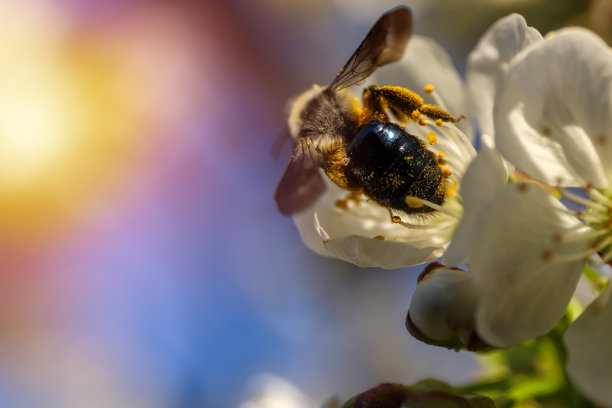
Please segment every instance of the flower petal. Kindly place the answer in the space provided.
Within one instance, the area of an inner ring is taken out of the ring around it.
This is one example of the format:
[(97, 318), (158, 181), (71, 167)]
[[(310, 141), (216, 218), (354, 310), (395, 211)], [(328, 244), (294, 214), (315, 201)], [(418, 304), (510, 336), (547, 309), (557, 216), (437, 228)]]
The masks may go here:
[(467, 76), (468, 90), (473, 111), (477, 119), (482, 133), (494, 136), (493, 113), (493, 106), (504, 76), (509, 68), (511, 60), (521, 51), (529, 46), (542, 40), (540, 33), (532, 27), (528, 27), (523, 17), (517, 14), (512, 14), (497, 21), (481, 38), (475, 48), (468, 57)]
[(604, 406), (612, 406), (612, 354), (610, 348), (610, 341), (612, 337), (612, 303), (610, 299), (612, 287), (608, 286), (607, 290), (585, 310), (581, 316), (570, 326), (565, 335), (565, 341), (568, 351), (568, 357), (567, 368), (569, 376), (577, 387), (595, 402)]
[[(463, 81), (452, 62), (451, 58), (444, 48), (431, 38), (414, 35), (410, 39), (403, 57), (398, 62), (382, 67), (375, 72), (368, 83), (373, 83), (379, 85), (393, 85), (406, 87), (423, 96), (425, 103), (440, 104), (442, 108), (447, 110), (456, 116), (467, 115), (468, 111), (467, 95)], [(464, 120), (457, 123), (458, 127), (473, 141), (473, 134), (469, 121)], [(439, 98), (438, 102), (423, 92), (425, 86), (430, 84), (435, 85), (435, 93)]]
[(612, 163), (608, 160), (612, 153), (612, 53), (605, 43), (593, 33), (583, 29), (573, 28), (559, 31), (525, 51), (525, 55), (518, 59), (509, 71), (498, 99), (495, 116), (495, 143), (503, 156), (531, 175), (548, 184), (570, 186), (582, 186), (589, 184), (599, 187), (606, 187), (612, 174)]
[(477, 331), (486, 343), (502, 347), (514, 344), (545, 333), (561, 318), (576, 286), (586, 259), (592, 250), (590, 237), (591, 229), (583, 224), (575, 217), (557, 200), (541, 187), (533, 183), (516, 183), (504, 186), (498, 191), (494, 200), (480, 211), (479, 228), (475, 230), (468, 261), (475, 280), (486, 294), (478, 308), (477, 317)]
[(333, 239), (325, 242), (324, 245), (331, 255), (339, 259), (347, 261), (361, 267), (379, 267), (383, 269), (394, 269), (421, 264), (427, 262), (437, 259), (442, 255), (443, 248), (435, 247), (430, 247), (418, 248), (401, 241), (386, 241), (359, 236), (348, 236), (343, 238)]
[(461, 220), (454, 233), (453, 238), (444, 256), (444, 263), (451, 266), (457, 266), (465, 263), (472, 244), (476, 229), (480, 228), (480, 215), (482, 208), (494, 198), (500, 188), (507, 184), (508, 175), (501, 156), (484, 143), (478, 155), (469, 166), (461, 182), (461, 195), (464, 206), (464, 212)]
[[(380, 267), (386, 269), (392, 269), (420, 264), (439, 258), (450, 239), (451, 230), (447, 232), (436, 230), (436, 234), (425, 229), (411, 229), (391, 222), (388, 210), (372, 201), (365, 199), (357, 203), (349, 202), (348, 209), (341, 209), (335, 203), (346, 198), (349, 192), (338, 187), (326, 177), (327, 189), (321, 198), (310, 208), (303, 212), (296, 214), (294, 218), (305, 244), (320, 255), (337, 258), (364, 267)], [(443, 214), (439, 214), (431, 217), (449, 218)]]

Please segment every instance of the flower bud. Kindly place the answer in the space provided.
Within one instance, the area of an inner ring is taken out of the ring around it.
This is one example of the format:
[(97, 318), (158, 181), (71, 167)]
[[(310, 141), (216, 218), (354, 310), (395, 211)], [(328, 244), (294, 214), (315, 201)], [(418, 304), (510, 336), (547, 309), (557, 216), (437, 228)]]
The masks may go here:
[(447, 268), (439, 263), (432, 263), (423, 272), (419, 278), (419, 282), (411, 301), (410, 308), (407, 318), (407, 328), (416, 338), (427, 343), (452, 348), (466, 348), (472, 350), (482, 349), (484, 346), (475, 333), (474, 315), (481, 296), (481, 292), (472, 280), (468, 272), (457, 268)]

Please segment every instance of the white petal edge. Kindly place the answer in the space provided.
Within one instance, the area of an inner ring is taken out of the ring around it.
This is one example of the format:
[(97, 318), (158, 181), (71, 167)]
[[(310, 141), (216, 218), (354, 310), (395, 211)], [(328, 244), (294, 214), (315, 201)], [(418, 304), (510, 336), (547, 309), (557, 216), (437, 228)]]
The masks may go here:
[(527, 26), (524, 18), (517, 14), (512, 14), (495, 22), (481, 38), (468, 58), (466, 76), (471, 108), (478, 122), (481, 132), (492, 136), (494, 132), (493, 119), (493, 108), (495, 100), (511, 61), (524, 49), (542, 40), (540, 33), (534, 28)]
[(610, 302), (610, 296), (612, 292), (612, 286), (609, 286), (583, 313), (570, 327), (565, 334), (565, 342), (568, 352), (567, 372), (574, 384), (588, 397), (598, 404), (605, 406), (612, 406), (612, 351), (611, 347), (612, 333), (612, 302)]
[(599, 187), (607, 186), (612, 175), (612, 164), (607, 159), (612, 153), (612, 52), (599, 37), (586, 29), (570, 28), (556, 32), (524, 51), (524, 55), (515, 59), (498, 98), (495, 114), (495, 144), (504, 157), (532, 176), (548, 184), (567, 186), (582, 186), (589, 184)]

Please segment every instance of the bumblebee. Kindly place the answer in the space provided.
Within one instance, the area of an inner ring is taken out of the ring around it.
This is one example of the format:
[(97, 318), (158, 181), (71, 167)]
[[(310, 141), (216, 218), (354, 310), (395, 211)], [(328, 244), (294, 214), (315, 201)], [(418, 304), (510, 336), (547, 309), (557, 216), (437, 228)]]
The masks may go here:
[(363, 81), (379, 67), (401, 59), (411, 34), (412, 14), (407, 7), (398, 7), (381, 16), (329, 86), (324, 88), (316, 85), (299, 96), (292, 105), (288, 121), (289, 133), (297, 140), (292, 156), (275, 192), (275, 200), (281, 213), (292, 214), (306, 209), (325, 191), (325, 184), (321, 170), (338, 186), (354, 193), (362, 193), (384, 207), (410, 214), (434, 211), (431, 207), (417, 204), (421, 200), (440, 205), (444, 202), (446, 187), (445, 174), (438, 162), (438, 156), (427, 149), (424, 142), (390, 120), (388, 112), (398, 121), (416, 120), (422, 114), (435, 120), (457, 122), (455, 117), (437, 106), (425, 104), (419, 95), (405, 88), (396, 86), (369, 86), (363, 91), (362, 104), (345, 89)]

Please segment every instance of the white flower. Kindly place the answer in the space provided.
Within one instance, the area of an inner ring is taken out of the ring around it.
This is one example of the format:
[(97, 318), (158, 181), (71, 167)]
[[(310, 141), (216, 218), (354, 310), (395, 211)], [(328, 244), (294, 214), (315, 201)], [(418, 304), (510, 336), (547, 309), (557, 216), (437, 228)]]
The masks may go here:
[[(429, 124), (405, 123), (407, 132), (422, 139), (431, 151), (444, 157), (446, 167), (449, 171), (447, 197), (443, 205), (444, 212), (438, 211), (420, 216), (411, 216), (398, 212), (390, 213), (388, 209), (363, 196), (356, 200), (347, 199), (349, 192), (338, 187), (325, 177), (328, 185), (326, 191), (314, 205), (294, 217), (304, 241), (309, 247), (321, 255), (334, 257), (365, 267), (375, 266), (387, 269), (392, 269), (419, 264), (437, 259), (442, 255), (449, 242), (462, 211), (459, 181), (476, 152), (471, 144), (471, 132), (468, 122), (464, 120), (455, 125), (449, 122), (440, 127), (428, 120)], [(441, 47), (431, 40), (413, 36), (401, 61), (381, 68), (368, 79), (368, 83), (402, 86), (417, 91), (421, 90), (428, 84), (435, 84), (435, 92), (424, 95), (425, 103), (436, 104), (458, 116), (467, 113), (464, 86), (448, 55)], [(399, 216), (402, 222), (392, 222), (392, 215)]]
[[(449, 266), (467, 262), (474, 281), (483, 293), (474, 315), (477, 334), (488, 344), (505, 347), (546, 333), (564, 314), (587, 261), (612, 262), (612, 51), (600, 38), (585, 29), (567, 28), (548, 35), (543, 39), (529, 42), (508, 61), (500, 62), (500, 70), (491, 69), (488, 81), (481, 79), (479, 83), (491, 88), (492, 99), (484, 103), (479, 117), (492, 117), (494, 126), (480, 124), (494, 135), (494, 144), (504, 158), (540, 182), (557, 187), (566, 199), (583, 207), (578, 211), (571, 211), (547, 189), (536, 183), (505, 183), (500, 180), (472, 203), (464, 199), (465, 213), (444, 259)], [(612, 306), (607, 291), (568, 329), (566, 340), (569, 354), (568, 373), (578, 387), (596, 402), (612, 407)], [(468, 178), (469, 170), (462, 183), (463, 194), (468, 198), (471, 189), (478, 189), (483, 178)], [(583, 187), (584, 194), (571, 193), (566, 187)], [(477, 217), (468, 216), (477, 211)]]

